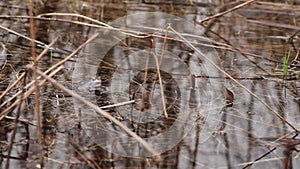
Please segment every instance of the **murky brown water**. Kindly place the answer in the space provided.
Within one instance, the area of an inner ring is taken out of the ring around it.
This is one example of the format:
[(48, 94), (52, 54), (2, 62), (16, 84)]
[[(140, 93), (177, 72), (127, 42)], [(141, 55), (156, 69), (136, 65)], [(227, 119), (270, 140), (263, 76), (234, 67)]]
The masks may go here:
[[(36, 19), (37, 54), (41, 53), (44, 47), (58, 37), (53, 49), (40, 59), (39, 66), (41, 70), (45, 70), (66, 57), (96, 32), (99, 36), (63, 65), (64, 69), (55, 75), (55, 79), (66, 87), (72, 89), (99, 106), (103, 106), (135, 100), (133, 104), (104, 109), (130, 129), (146, 140), (157, 152), (161, 153), (162, 161), (156, 161), (143, 146), (117, 126), (98, 115), (90, 108), (48, 82), (41, 87), (41, 102), (44, 164), (44, 168), (241, 168), (245, 167), (260, 168), (300, 168), (298, 152), (300, 142), (295, 130), (300, 128), (299, 91), (300, 62), (298, 57), (300, 43), (297, 32), (299, 29), (299, 1), (279, 2), (255, 2), (240, 9), (200, 25), (200, 21), (207, 16), (226, 10), (236, 5), (235, 1), (191, 1), (187, 0), (169, 1), (89, 1), (66, 0), (62, 1), (35, 1), (35, 15), (52, 12), (81, 14), (122, 29), (123, 31), (105, 28), (98, 29), (72, 23), (65, 20), (93, 23), (81, 18), (66, 16), (46, 17), (65, 19), (61, 21)], [(30, 41), (3, 28), (8, 28), (29, 37), (29, 21), (25, 18), (16, 18), (11, 16), (29, 16), (25, 1), (0, 2), (0, 38), (0, 89), (1, 93), (18, 78), (32, 60)], [(34, 109), (34, 95), (30, 95), (22, 104), (17, 132), (9, 159), (10, 168), (40, 168), (40, 153), (37, 135), (37, 122)], [(14, 102), (3, 103), (22, 88), (20, 83), (1, 99), (0, 144), (0, 166), (4, 169), (8, 158), (8, 151), (14, 127), (12, 119), (16, 115), (17, 107), (2, 120), (3, 111)], [(231, 80), (209, 63), (210, 59), (271, 107), (278, 115), (276, 115), (247, 91)], [(204, 53), (206, 57), (190, 47), (185, 41), (169, 29), (167, 34), (165, 31), (168, 23), (185, 38)], [(226, 88), (233, 92), (234, 100), (232, 105), (226, 107)], [(287, 76), (283, 75), (283, 60), (290, 53)], [(160, 62), (161, 82), (158, 77), (155, 56)], [(165, 118), (162, 95), (166, 98), (165, 108), (170, 118)], [(30, 72), (27, 78), (28, 83), (33, 79)], [(166, 33), (171, 39), (163, 39)], [(280, 120), (279, 116), (283, 117), (287, 122)], [(165, 14), (148, 12), (165, 12)], [(139, 30), (140, 34), (132, 33)], [(125, 30), (131, 32), (120, 33)]]

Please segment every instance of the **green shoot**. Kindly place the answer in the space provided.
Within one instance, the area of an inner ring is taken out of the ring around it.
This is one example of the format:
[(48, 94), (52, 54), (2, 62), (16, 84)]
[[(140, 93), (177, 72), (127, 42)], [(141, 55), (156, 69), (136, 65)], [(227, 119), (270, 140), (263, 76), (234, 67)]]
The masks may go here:
[(50, 50), (50, 62), (52, 65), (53, 61), (53, 52), (54, 51)]
[(284, 95), (286, 100), (286, 93), (287, 81), (288, 71), (289, 65), (290, 53), (291, 53), (289, 49), (289, 51), (285, 50), (283, 60), (283, 79)]
[(72, 0), (71, 7), (72, 5), (72, 9), (76, 10), (77, 8), (75, 0)]
[(290, 55), (290, 51), (286, 52), (288, 51), (285, 51), (284, 57), (283, 60), (284, 58), (283, 64), (284, 62), (283, 69), (283, 75), (284, 81), (286, 81), (288, 73), (289, 61)]

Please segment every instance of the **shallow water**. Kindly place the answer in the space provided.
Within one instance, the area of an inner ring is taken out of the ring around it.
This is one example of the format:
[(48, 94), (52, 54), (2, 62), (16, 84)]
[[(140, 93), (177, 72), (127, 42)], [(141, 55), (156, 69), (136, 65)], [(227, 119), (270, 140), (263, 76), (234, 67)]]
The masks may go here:
[[(35, 4), (35, 15), (51, 12), (77, 13), (90, 17), (122, 30), (103, 28), (93, 28), (68, 22), (64, 20), (93, 22), (68, 16), (57, 16), (65, 21), (56, 21), (36, 20), (36, 38), (39, 42), (37, 49), (38, 55), (44, 47), (58, 37), (53, 49), (40, 59), (39, 66), (41, 70), (45, 70), (67, 56), (95, 33), (100, 33), (93, 41), (89, 43), (77, 54), (64, 64), (64, 69), (54, 76), (57, 81), (99, 106), (103, 106), (135, 100), (133, 104), (104, 109), (130, 129), (146, 140), (162, 157), (163, 161), (156, 161), (144, 147), (118, 127), (98, 114), (93, 110), (49, 83), (41, 87), (41, 102), (44, 164), (46, 168), (243, 168), (250, 164), (252, 168), (300, 168), (300, 161), (296, 149), (299, 148), (299, 138), (292, 127), (299, 129), (299, 58), (299, 39), (297, 35), (289, 38), (299, 30), (299, 4), (267, 2), (257, 2), (200, 25), (200, 21), (207, 16), (230, 8), (237, 4), (233, 1), (202, 1), (198, 3), (191, 1), (160, 2), (156, 1), (107, 1), (103, 2), (66, 0), (61, 2), (55, 1), (43, 3), (39, 0)], [(40, 168), (36, 120), (34, 112), (34, 95), (25, 100), (21, 110), (21, 117), (10, 158), (10, 168)], [(24, 71), (26, 65), (32, 63), (30, 41), (4, 29), (0, 29), (1, 41), (5, 46), (5, 53), (1, 57), (0, 87), (1, 93)], [(0, 2), (1, 26), (14, 30), (25, 36), (29, 36), (29, 23), (27, 19), (5, 18), (5, 16), (27, 16), (26, 4), (22, 1)], [(12, 121), (7, 118), (0, 120), (1, 128), (0, 132), (1, 168), (6, 164), (8, 147), (13, 130)], [(209, 60), (214, 62), (272, 108), (278, 115), (271, 111), (256, 98), (213, 66)], [(283, 58), (290, 53), (288, 73), (284, 81), (283, 70)], [(233, 104), (226, 102), (226, 88), (233, 92)], [(1, 104), (20, 89), (20, 84), (6, 95)], [(162, 95), (166, 98), (166, 108), (169, 118), (165, 118)], [(184, 39), (168, 28), (169, 22), (171, 27), (183, 35)], [(157, 74), (157, 64), (160, 64), (161, 84)], [(190, 46), (187, 42), (191, 42), (201, 53)], [(15, 116), (16, 109), (7, 116)], [(27, 78), (28, 82), (32, 80), (30, 73)], [(279, 115), (288, 122), (280, 120)], [(166, 12), (164, 14), (148, 12)], [(166, 41), (165, 35), (171, 38)]]

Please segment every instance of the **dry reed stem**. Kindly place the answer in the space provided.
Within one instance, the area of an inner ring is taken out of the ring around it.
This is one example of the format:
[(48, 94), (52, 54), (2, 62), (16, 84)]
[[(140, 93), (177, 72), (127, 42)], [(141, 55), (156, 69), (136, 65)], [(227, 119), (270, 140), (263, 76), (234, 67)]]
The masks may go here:
[[(110, 26), (109, 27), (105, 26), (100, 26), (106, 24), (88, 17), (83, 17), (86, 19), (95, 22), (101, 25), (98, 25), (92, 24), (76, 21), (62, 19), (52, 18), (34, 17), (34, 19), (49, 21), (67, 22), (69, 23), (98, 28), (102, 28), (106, 29), (119, 31), (125, 34), (135, 37), (140, 38), (153, 37), (160, 38), (164, 38), (164, 36), (157, 35), (144, 32), (140, 32), (127, 29), (121, 29)], [(189, 34), (183, 34), (184, 36), (188, 36), (196, 38), (199, 38), (206, 41), (211, 42), (206, 44), (202, 43), (192, 42), (190, 43), (220, 49), (228, 50), (234, 52), (241, 52), (231, 48), (231, 47), (226, 44), (217, 42), (200, 36)], [(0, 18), (30, 18), (27, 16), (18, 16), (0, 15)], [(255, 54), (244, 52), (242, 52), (244, 54), (255, 57), (259, 58), (263, 58), (260, 56)], [(63, 14), (63, 16), (71, 16), (74, 14), (70, 13), (50, 13), (53, 14), (59, 15)], [(167, 40), (182, 41), (180, 40), (176, 39), (168, 37), (167, 36)], [(156, 28), (152, 28), (155, 31), (163, 31), (160, 29)], [(41, 42), (39, 42), (45, 46), (48, 46)], [(270, 61), (277, 62), (279, 61), (273, 60)], [(22, 37), (25, 35), (18, 34), (16, 35), (21, 35)], [(151, 29), (151, 28), (147, 26), (147, 29)], [(211, 43), (215, 44), (217, 45), (211, 45)], [(48, 15), (47, 12), (46, 14), (42, 14), (44, 15)], [(8, 31), (13, 33), (13, 31)], [(63, 51), (58, 50), (61, 52)], [(4, 29), (7, 30), (7, 28)]]
[[(90, 24), (82, 22), (67, 20), (62, 19), (50, 18), (34, 17), (34, 19), (50, 21), (66, 22), (70, 23), (75, 24), (92, 27), (95, 28), (102, 28), (106, 29), (119, 31), (130, 36), (136, 37), (139, 38), (144, 38), (152, 36), (153, 37), (160, 38), (164, 38), (164, 36), (156, 35), (143, 32), (134, 31), (127, 29), (120, 29), (112, 27), (101, 26), (93, 24)], [(214, 41), (215, 42), (211, 42), (218, 45), (208, 45), (211, 43), (207, 44), (199, 43), (194, 42), (198, 45), (201, 45), (209, 47), (212, 47), (220, 49), (229, 50), (235, 52), (234, 50), (229, 48), (223, 47), (221, 46), (227, 46), (226, 44), (222, 44)], [(1, 27), (1, 24), (0, 27), (1, 28), (7, 31), (22, 37), (28, 40), (32, 40), (31, 39), (14, 31), (4, 27)], [(16, 16), (0, 15), (0, 18), (24, 18), (28, 19), (30, 17), (26, 16)], [(168, 37), (167, 36), (167, 40), (169, 40), (180, 41), (180, 40)], [(251, 54), (252, 53), (247, 53), (247, 55), (255, 56), (256, 57), (260, 57), (259, 55)], [(38, 43), (44, 46), (48, 46), (47, 45), (41, 42), (37, 41), (35, 42)], [(195, 35), (187, 34), (185, 35), (188, 36), (195, 37)], [(66, 53), (64, 51), (56, 49), (52, 49), (54, 50), (58, 50), (60, 52)], [(158, 30), (157, 28), (153, 28), (153, 30), (157, 31)], [(197, 36), (197, 38), (202, 38), (204, 37)], [(100, 22), (101, 24), (103, 23), (101, 22)], [(193, 44), (195, 43), (193, 42), (192, 42)]]
[(108, 105), (100, 107), (101, 109), (105, 109), (110, 108), (121, 106), (134, 103), (136, 101), (134, 100), (129, 100), (131, 101), (122, 102), (111, 105)]
[(40, 41), (36, 40), (33, 39), (19, 33), (15, 31), (8, 28), (4, 27), (0, 25), (0, 29), (2, 29), (6, 31), (21, 37), (25, 39), (31, 41), (33, 41), (37, 44), (39, 44), (46, 47), (48, 46), (44, 43)]
[(165, 34), (163, 43), (162, 52), (160, 57), (160, 61), (158, 61), (158, 59), (155, 53), (154, 56), (157, 69), (157, 73), (159, 81), (161, 93), (162, 102), (165, 118), (168, 118), (168, 115), (166, 106), (164, 93), (162, 81), (160, 70), (160, 67), (164, 56), (164, 52), (165, 50), (167, 37), (168, 33), (168, 29), (167, 29)]
[[(286, 157), (276, 157), (272, 158), (270, 157), (266, 159), (260, 159), (260, 160), (255, 162), (257, 164), (267, 162), (265, 163), (270, 163), (280, 160), (284, 159)], [(240, 163), (233, 165), (234, 167), (232, 168), (236, 168), (249, 169), (253, 169), (248, 167), (244, 167), (242, 166), (248, 165), (252, 163), (253, 163), (253, 161), (249, 162), (246, 162)], [(270, 148), (268, 152), (271, 151), (275, 151), (271, 149)]]
[[(101, 25), (98, 25), (82, 22), (70, 20), (53, 18), (35, 17), (33, 18), (39, 20), (50, 21), (65, 22), (79, 25), (91, 27), (96, 28), (103, 28), (105, 29), (119, 31), (124, 34), (139, 38), (154, 37), (160, 38), (164, 38), (164, 36), (157, 35), (148, 33), (149, 32), (144, 32), (136, 31), (128, 29), (122, 29), (110, 26), (101, 26), (105, 24), (105, 23), (98, 21), (96, 22), (100, 24)], [(187, 33), (182, 35), (187, 36), (201, 39), (202, 40), (210, 42), (218, 45), (219, 46), (212, 46), (208, 44), (203, 44), (204, 46), (209, 45), (208, 47), (219, 47), (220, 45), (225, 46), (226, 46), (226, 44), (222, 44), (218, 42), (214, 41), (212, 42), (212, 40), (201, 36), (190, 34)], [(16, 16), (4, 15), (0, 15), (0, 18), (5, 18), (9, 19), (14, 18), (22, 18), (29, 19), (29, 17), (27, 16)], [(20, 35), (26, 39), (30, 40), (31, 39), (14, 31), (4, 27), (3, 29), (9, 32), (13, 33), (17, 35)], [(139, 28), (144, 28), (153, 30), (154, 32), (159, 31), (163, 31), (163, 29), (161, 29), (153, 27), (143, 27), (143, 26)], [(178, 41), (178, 39), (167, 37), (167, 40), (174, 40)], [(41, 42), (38, 42), (42, 44), (40, 45), (46, 46), (48, 46), (47, 45)], [(89, 20), (93, 20), (95, 19), (90, 18)], [(72, 13), (69, 14), (72, 15)], [(59, 14), (61, 13), (56, 13)]]
[(101, 22), (92, 18), (82, 15), (78, 14), (70, 13), (44, 13), (46, 14), (41, 14), (36, 17), (49, 16), (67, 16), (83, 18), (90, 21), (94, 22), (98, 24), (106, 27), (113, 28), (113, 27), (103, 22)]
[(271, 153), (276, 150), (277, 147), (273, 147), (273, 148), (264, 154), (253, 161), (248, 163), (247, 165), (242, 168), (243, 169), (245, 169), (251, 166), (256, 162), (260, 160), (265, 157)]
[[(148, 73), (148, 66), (151, 52), (151, 48), (153, 48), (153, 39), (151, 39), (150, 42), (150, 47), (148, 51), (147, 60), (146, 58), (145, 72), (143, 82), (143, 87), (144, 91), (143, 89), (142, 94), (141, 106), (140, 107), (139, 110), (142, 111), (142, 107), (144, 103), (145, 96), (147, 93), (144, 94), (144, 92), (148, 92), (146, 91), (145, 91), (147, 86), (146, 85)], [(141, 114), (141, 112), (138, 117), (138, 122), (140, 122)], [(138, 123), (137, 127), (137, 131), (139, 131), (140, 124)], [(151, 95), (150, 98), (152, 97)], [(147, 95), (146, 97), (148, 97)]]
[[(295, 30), (299, 30), (300, 28), (300, 26), (296, 26), (289, 24), (277, 23), (276, 21), (262, 20), (257, 20), (247, 19), (247, 22), (256, 24), (268, 26), (272, 27), (281, 28)], [(288, 40), (288, 38), (284, 39), (287, 40)]]
[(103, 116), (105, 118), (112, 122), (118, 126), (123, 130), (129, 135), (134, 138), (142, 145), (152, 154), (155, 156), (157, 160), (161, 160), (161, 158), (155, 150), (143, 139), (135, 133), (133, 132), (127, 127), (119, 121), (112, 116), (107, 112), (103, 110), (96, 105), (92, 103), (76, 93), (60, 84), (54, 79), (48, 76), (42, 72), (38, 70), (37, 69), (38, 74), (49, 81), (54, 85), (78, 100), (87, 105)]
[(165, 36), (162, 38), (164, 39), (163, 44), (162, 51), (160, 59), (159, 66), (161, 65), (164, 55), (164, 52), (166, 47), (166, 43), (168, 35), (168, 28), (165, 32)]
[(160, 90), (161, 94), (162, 102), (164, 112), (165, 118), (168, 118), (168, 115), (166, 107), (164, 93), (162, 81), (160, 70), (159, 66), (159, 62), (157, 57), (155, 53), (154, 56), (157, 69), (157, 73), (159, 81), (160, 86)]
[[(77, 21), (61, 20), (62, 21), (78, 24), (86, 26), (89, 26), (99, 28), (104, 28), (112, 30), (119, 31), (124, 34), (139, 38), (145, 38), (150, 36), (151, 35), (145, 36), (146, 35), (139, 36), (139, 34), (143, 34), (143, 33), (136, 31), (128, 30), (128, 31), (121, 29), (113, 27), (103, 22), (98, 21), (89, 17), (84, 16), (82, 15), (70, 13), (44, 13), (46, 14), (41, 14), (38, 16), (74, 16), (83, 18), (96, 23), (100, 25), (91, 24)], [(38, 17), (36, 18), (40, 18), (42, 17)]]
[(237, 80), (230, 75), (217, 65), (211, 60), (206, 56), (197, 48), (187, 40), (178, 32), (175, 30), (170, 26), (169, 25), (169, 29), (173, 31), (175, 33), (182, 39), (183, 39), (188, 46), (194, 50), (203, 57), (211, 64), (222, 73), (234, 82), (239, 86), (249, 93), (251, 95), (257, 99), (260, 102), (267, 108), (283, 122), (287, 124), (289, 126), (297, 133), (299, 133), (299, 130), (293, 125), (283, 117), (269, 105), (263, 100), (254, 93), (247, 88), (247, 87), (242, 84)]
[(220, 17), (226, 14), (236, 10), (242, 7), (255, 1), (256, 0), (249, 0), (232, 8), (230, 8), (230, 9), (220, 13), (218, 13), (212, 16), (206, 18), (199, 22), (202, 23), (203, 23), (209, 20)]
[[(153, 37), (160, 38), (164, 38), (164, 36), (157, 35), (148, 33), (149, 32), (144, 32), (136, 31), (128, 29), (122, 29), (110, 26), (101, 26), (104, 25), (108, 25), (104, 23), (93, 19), (88, 17), (84, 17), (88, 20), (94, 21), (101, 25), (98, 25), (82, 22), (70, 20), (53, 18), (35, 17), (34, 18), (34, 19), (41, 20), (50, 21), (65, 22), (79, 25), (91, 27), (96, 28), (103, 28), (105, 29), (119, 31), (124, 34), (139, 38)], [(228, 46), (225, 44), (223, 44), (201, 36), (196, 35), (187, 33), (182, 35), (187, 36), (201, 39), (202, 40), (207, 41), (211, 43), (217, 44), (219, 46), (213, 46), (209, 44), (203, 44), (204, 46), (209, 45), (208, 47), (214, 47), (218, 48), (220, 45), (223, 46)], [(22, 18), (29, 19), (29, 17), (27, 16), (16, 16), (4, 15), (0, 15), (0, 18), (10, 18), (8, 19), (15, 18)], [(163, 29), (161, 29), (153, 27), (145, 27), (141, 26), (140, 28), (144, 28), (153, 30), (154, 32), (159, 31), (163, 31)], [(171, 38), (166, 36), (167, 40), (174, 40), (178, 41), (178, 39)], [(71, 16), (74, 14), (70, 13), (65, 13), (64, 16)], [(15, 32), (6, 28), (5, 28), (8, 31), (12, 33)], [(15, 34), (20, 35), (24, 38), (24, 35), (17, 33)], [(25, 38), (29, 40), (31, 39), (25, 36)], [(41, 42), (39, 42), (45, 46), (47, 45)], [(55, 14), (59, 15), (62, 13), (56, 13)], [(43, 15), (48, 15), (47, 13)]]
[[(105, 26), (101, 26), (93, 24), (90, 24), (82, 22), (68, 20), (53, 18), (34, 17), (34, 19), (49, 21), (53, 21), (64, 22), (75, 24), (92, 27), (97, 28), (102, 28), (112, 30), (117, 30), (122, 32), (125, 34), (135, 37), (140, 38), (144, 38), (152, 36), (153, 37), (159, 38), (163, 38), (165, 37), (159, 35), (151, 34), (144, 32), (139, 32), (126, 29), (120, 29), (112, 27), (113, 28), (109, 28)], [(212, 43), (217, 45), (212, 45), (209, 43), (205, 44), (205, 43), (192, 42), (190, 43), (195, 44), (214, 48), (226, 50), (234, 52), (239, 52), (246, 55), (252, 56), (257, 58), (261, 58), (263, 57), (262, 56), (251, 53), (240, 51), (233, 49), (229, 46), (227, 44), (221, 43), (214, 41), (210, 40), (208, 41)], [(0, 18), (30, 18), (27, 16), (16, 16), (0, 15)], [(21, 35), (21, 37), (25, 37), (22, 35), (6, 28), (2, 28), (0, 24), (0, 28), (4, 29), (8, 31), (17, 35)], [(183, 34), (184, 36), (188, 36), (198, 38), (202, 38), (204, 41), (203, 37), (197, 36), (189, 34)], [(182, 40), (175, 39), (173, 38), (167, 37), (167, 40), (171, 40), (178, 41), (182, 42)], [(269, 60), (277, 63), (279, 61), (271, 59), (267, 59)], [(52, 49), (54, 50), (58, 50), (59, 52), (66, 53), (63, 51), (58, 49)], [(48, 46), (47, 45), (41, 42), (39, 42), (39, 43), (44, 46)], [(158, 29), (157, 28), (153, 28), (153, 30), (157, 31)], [(25, 36), (26, 39), (31, 39), (29, 38)], [(262, 58), (264, 59), (266, 59), (267, 58)]]
[[(18, 121), (24, 123), (29, 124), (35, 126), (37, 126), (33, 123), (32, 123), (27, 119), (22, 118), (18, 118)], [(5, 116), (5, 119), (14, 120), (16, 120), (16, 117), (10, 116)]]
[[(143, 82), (143, 86), (142, 95), (141, 102), (139, 108), (140, 113), (138, 117), (138, 122), (139, 122), (140, 122), (141, 114), (142, 114), (141, 112), (143, 108), (142, 106), (144, 106), (145, 98), (145, 96), (147, 97), (149, 96), (146, 96), (147, 94), (146, 88), (147, 88), (146, 84), (148, 75), (148, 67), (150, 56), (150, 51), (149, 49), (146, 61), (145, 70), (145, 72)], [(139, 129), (139, 125), (140, 127), (139, 123), (138, 124), (137, 129)], [(153, 42), (154, 41), (151, 41), (151, 45)]]

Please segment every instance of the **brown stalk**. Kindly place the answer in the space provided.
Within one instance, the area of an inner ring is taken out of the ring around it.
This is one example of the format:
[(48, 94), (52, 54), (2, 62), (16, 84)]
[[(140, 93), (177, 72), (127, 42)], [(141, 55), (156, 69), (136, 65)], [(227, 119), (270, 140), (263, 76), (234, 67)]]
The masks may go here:
[[(149, 99), (147, 95), (147, 86), (146, 86), (148, 75), (148, 67), (150, 55), (150, 51), (148, 51), (147, 60), (146, 58), (145, 72), (144, 76), (143, 85), (142, 95), (141, 102), (139, 108), (140, 113), (138, 117), (138, 122), (141, 122), (140, 121), (142, 109), (143, 111), (145, 104), (145, 99)], [(139, 131), (139, 127), (140, 127), (139, 123), (138, 124), (137, 128), (138, 130), (136, 131)], [(153, 40), (151, 40), (151, 47), (153, 44)]]
[(118, 126), (126, 132), (126, 133), (134, 138), (142, 145), (152, 154), (155, 155), (158, 160), (161, 160), (161, 158), (155, 150), (144, 140), (135, 133), (133, 132), (127, 127), (107, 112), (103, 110), (96, 105), (92, 103), (76, 93), (60, 84), (54, 79), (48, 76), (42, 72), (38, 70), (37, 69), (37, 73), (41, 76), (49, 81), (54, 85), (78, 100), (87, 105), (103, 116), (105, 118), (112, 122)]
[(40, 151), (40, 165), (42, 169), (44, 167), (43, 156), (42, 134), (41, 123), (40, 100), (40, 90), (39, 86), (37, 70), (38, 68), (38, 62), (36, 54), (35, 41), (35, 25), (33, 17), (33, 0), (29, 0), (28, 3), (29, 12), (30, 18), (30, 28), (31, 46), (31, 52), (33, 59), (33, 73), (35, 92), (35, 110), (37, 121), (37, 134)]
[[(150, 56), (150, 51), (148, 51), (147, 59), (146, 60), (145, 71), (143, 83), (143, 87), (146, 91), (146, 84), (148, 76), (148, 67)], [(145, 97), (144, 92), (143, 90), (142, 100), (143, 102), (145, 98), (143, 97)], [(151, 45), (153, 45), (153, 40), (151, 40)]]
[(254, 93), (247, 88), (247, 87), (242, 84), (237, 80), (230, 75), (217, 65), (205, 55), (197, 48), (187, 40), (179, 33), (170, 26), (169, 25), (169, 29), (173, 31), (178, 36), (191, 48), (194, 50), (203, 57), (211, 64), (222, 73), (234, 82), (239, 86), (245, 90), (247, 92), (254, 97), (260, 102), (267, 108), (283, 122), (287, 124), (289, 126), (297, 133), (299, 133), (299, 130), (283, 117), (269, 105), (263, 100)]
[(218, 13), (212, 16), (206, 18), (199, 22), (202, 23), (203, 23), (209, 20), (220, 17), (226, 14), (236, 10), (242, 7), (255, 1), (256, 0), (249, 0), (245, 2), (236, 6), (225, 11), (220, 13)]

